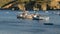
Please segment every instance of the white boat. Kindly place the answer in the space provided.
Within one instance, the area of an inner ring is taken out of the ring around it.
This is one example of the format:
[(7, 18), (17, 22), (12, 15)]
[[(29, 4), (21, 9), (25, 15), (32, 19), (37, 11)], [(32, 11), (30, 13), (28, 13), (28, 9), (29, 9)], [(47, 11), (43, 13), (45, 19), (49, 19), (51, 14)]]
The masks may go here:
[(49, 17), (45, 16), (40, 16), (38, 17), (39, 16), (35, 17), (32, 19), (39, 20), (49, 20)]

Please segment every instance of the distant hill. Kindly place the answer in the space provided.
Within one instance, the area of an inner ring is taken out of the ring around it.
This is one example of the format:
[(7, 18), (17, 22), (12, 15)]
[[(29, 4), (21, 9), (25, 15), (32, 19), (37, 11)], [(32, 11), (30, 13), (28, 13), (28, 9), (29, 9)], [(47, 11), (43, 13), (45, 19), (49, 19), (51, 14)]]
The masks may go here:
[(9, 2), (14, 1), (12, 0), (0, 0), (0, 7)]

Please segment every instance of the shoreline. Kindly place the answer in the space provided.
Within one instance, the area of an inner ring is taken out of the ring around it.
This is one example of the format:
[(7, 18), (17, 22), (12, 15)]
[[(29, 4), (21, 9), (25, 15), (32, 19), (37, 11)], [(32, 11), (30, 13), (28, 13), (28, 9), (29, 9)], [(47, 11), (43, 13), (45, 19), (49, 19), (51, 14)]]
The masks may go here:
[[(45, 11), (57, 11), (57, 10), (60, 11), (60, 9), (54, 9), (56, 10), (51, 9)], [(11, 8), (7, 9), (0, 8), (0, 10), (13, 10)], [(21, 11), (23, 10), (15, 9), (12, 11)], [(33, 10), (26, 10), (29, 11), (35, 11)], [(40, 10), (38, 11), (42, 11), (44, 10)]]

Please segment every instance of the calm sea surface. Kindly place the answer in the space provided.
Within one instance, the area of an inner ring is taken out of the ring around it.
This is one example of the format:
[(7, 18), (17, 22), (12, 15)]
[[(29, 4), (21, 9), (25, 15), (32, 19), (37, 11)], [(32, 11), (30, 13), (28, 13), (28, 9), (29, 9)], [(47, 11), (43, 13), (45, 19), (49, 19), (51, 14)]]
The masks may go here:
[[(60, 16), (54, 13), (60, 12), (58, 11), (53, 12), (55, 11), (44, 12), (40, 11), (37, 13), (42, 14), (50, 17), (50, 19), (48, 20), (37, 20), (23, 19), (17, 19), (17, 15), (21, 13), (22, 12), (17, 11), (5, 10), (0, 10), (0, 34), (60, 34)], [(55, 25), (44, 25), (44, 23), (53, 23)], [(32, 13), (33, 13), (33, 11), (29, 11)]]

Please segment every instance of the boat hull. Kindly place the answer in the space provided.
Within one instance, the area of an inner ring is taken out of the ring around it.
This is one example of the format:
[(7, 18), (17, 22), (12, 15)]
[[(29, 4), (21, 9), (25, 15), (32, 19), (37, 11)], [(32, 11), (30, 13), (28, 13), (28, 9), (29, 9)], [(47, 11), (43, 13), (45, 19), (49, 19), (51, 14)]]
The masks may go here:
[(42, 16), (37, 17), (33, 17), (30, 15), (28, 15), (24, 17), (18, 16), (16, 17), (18, 18), (27, 19), (38, 20), (49, 20), (49, 17), (43, 17), (45, 16), (41, 17)]

